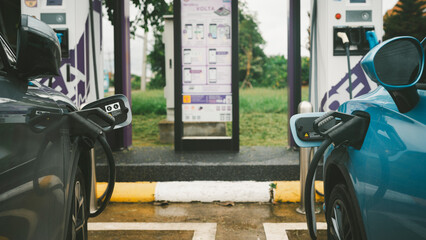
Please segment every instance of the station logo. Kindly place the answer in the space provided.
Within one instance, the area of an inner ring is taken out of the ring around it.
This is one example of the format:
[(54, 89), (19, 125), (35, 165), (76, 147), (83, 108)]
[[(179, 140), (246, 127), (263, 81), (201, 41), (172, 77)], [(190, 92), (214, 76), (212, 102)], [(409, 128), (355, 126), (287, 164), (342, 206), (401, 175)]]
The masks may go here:
[(28, 7), (32, 8), (37, 7), (37, 0), (25, 0), (25, 5)]

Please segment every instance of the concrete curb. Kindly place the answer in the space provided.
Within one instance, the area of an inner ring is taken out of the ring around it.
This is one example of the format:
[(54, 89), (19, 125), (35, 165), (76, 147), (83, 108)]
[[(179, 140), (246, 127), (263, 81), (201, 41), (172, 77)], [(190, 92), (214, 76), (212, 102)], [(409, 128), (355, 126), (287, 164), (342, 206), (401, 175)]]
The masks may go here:
[[(242, 146), (239, 152), (205, 152), (193, 151), (187, 152), (177, 152), (170, 146), (164, 147), (135, 147), (130, 150), (126, 150), (113, 153), (116, 164), (116, 182), (169, 182), (192, 181), (225, 181), (229, 182), (240, 181), (254, 181), (261, 182), (284, 181), (296, 181), (300, 179), (299, 153), (282, 147), (246, 146)], [(108, 181), (109, 175), (109, 168), (103, 157), (103, 153), (101, 149), (98, 155), (96, 169), (96, 177), (99, 182), (103, 182)], [(320, 165), (317, 172), (317, 179), (322, 179), (322, 168)]]
[[(279, 202), (300, 202), (300, 181), (274, 181), (266, 182), (244, 181), (191, 181), (189, 182), (119, 182), (115, 184), (115, 188), (111, 200), (113, 202), (153, 202), (157, 201), (180, 202), (224, 202), (228, 201), (237, 202), (268, 202), (272, 201)], [(97, 196), (101, 196), (105, 190), (107, 183), (97, 183)], [(323, 192), (323, 181), (316, 181), (316, 190)], [(271, 184), (276, 184), (276, 187), (271, 194)], [(316, 196), (317, 201), (324, 201), (323, 197)]]

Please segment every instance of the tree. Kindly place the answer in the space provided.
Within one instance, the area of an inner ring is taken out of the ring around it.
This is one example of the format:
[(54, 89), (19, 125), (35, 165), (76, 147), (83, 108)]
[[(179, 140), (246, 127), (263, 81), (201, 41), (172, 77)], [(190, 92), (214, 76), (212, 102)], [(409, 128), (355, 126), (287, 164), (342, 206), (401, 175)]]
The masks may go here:
[(153, 50), (148, 54), (147, 59), (148, 62), (151, 66), (151, 71), (153, 72), (153, 76), (151, 79), (151, 81), (148, 86), (151, 89), (159, 89), (164, 87), (165, 85), (165, 46), (162, 40), (162, 32), (158, 30), (154, 32), (154, 36), (155, 40), (153, 48)]
[(302, 57), (301, 60), (301, 84), (304, 85), (308, 85), (309, 83), (309, 78), (310, 58), (308, 57)]
[[(144, 29), (144, 32), (148, 32), (150, 26), (156, 29), (161, 30), (164, 25), (163, 22), (163, 17), (165, 13), (169, 11), (169, 4), (167, 4), (165, 0), (131, 0), (132, 3), (139, 11), (137, 15), (134, 19), (130, 21), (131, 29), (131, 34), (134, 35), (138, 27)], [(107, 10), (108, 18), (112, 24), (113, 22), (113, 14), (116, 0), (103, 0), (103, 4), (104, 4)]]
[(426, 13), (425, 15), (426, 1), (424, 0), (400, 0), (397, 4), (392, 11), (388, 11), (383, 18), (384, 22), (384, 28), (385, 34), (383, 38), (384, 40), (392, 38), (396, 36), (406, 35), (415, 37), (421, 41), (425, 37), (426, 29)]
[(240, 2), (239, 11), (239, 44), (240, 80), (243, 81), (241, 86), (242, 88), (249, 87), (253, 87), (254, 80), (261, 81), (263, 72), (263, 65), (265, 61), (266, 57), (265, 53), (263, 51), (263, 45), (265, 42), (258, 28), (258, 24), (255, 15), (250, 14), (247, 9), (245, 2)]
[(265, 87), (282, 88), (286, 87), (287, 83), (287, 59), (282, 55), (275, 55), (277, 56), (272, 56), (268, 57), (264, 65), (264, 69), (263, 70), (264, 72), (262, 81), (260, 85), (260, 86)]
[[(151, 89), (159, 89), (165, 87), (165, 46), (162, 40), (162, 34), (164, 30), (164, 20), (159, 25), (154, 28), (154, 37), (155, 41), (153, 46), (153, 50), (149, 53), (147, 57), (147, 61), (151, 67), (151, 71), (153, 72), (153, 76), (148, 86)], [(163, 14), (164, 15), (168, 15), (173, 14), (173, 3), (170, 3)]]
[[(164, 27), (164, 23), (163, 16), (169, 14), (173, 14), (173, 4), (167, 4), (165, 0), (131, 0), (132, 3), (139, 11), (135, 18), (130, 21), (131, 28), (130, 30), (132, 35), (134, 36), (137, 28), (143, 28), (146, 36), (151, 27), (154, 32), (155, 41), (154, 45), (154, 49), (147, 57), (147, 61), (151, 66), (154, 76), (149, 84), (149, 88), (160, 88), (165, 86), (165, 71), (164, 64), (165, 66), (164, 53), (164, 45), (162, 42), (162, 34)], [(112, 24), (113, 22), (113, 15), (116, 0), (104, 0), (103, 3), (107, 10), (108, 18)]]

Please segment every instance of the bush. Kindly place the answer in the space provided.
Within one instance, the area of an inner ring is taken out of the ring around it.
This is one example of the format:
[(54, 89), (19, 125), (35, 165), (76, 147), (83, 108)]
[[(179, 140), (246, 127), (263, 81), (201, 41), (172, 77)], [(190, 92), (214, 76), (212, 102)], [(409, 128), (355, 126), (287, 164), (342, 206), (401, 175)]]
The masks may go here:
[(131, 75), (131, 89), (134, 90), (140, 90), (141, 88), (141, 77), (136, 75)]

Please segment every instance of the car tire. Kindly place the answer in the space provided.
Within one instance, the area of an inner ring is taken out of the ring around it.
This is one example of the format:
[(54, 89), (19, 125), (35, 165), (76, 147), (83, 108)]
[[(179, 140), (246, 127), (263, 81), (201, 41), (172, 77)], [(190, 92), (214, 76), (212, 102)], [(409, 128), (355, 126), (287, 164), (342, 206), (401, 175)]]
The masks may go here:
[(353, 200), (350, 198), (349, 192), (344, 184), (336, 184), (333, 188), (326, 204), (326, 218), (328, 227), (327, 228), (328, 239), (345, 240), (350, 239), (354, 240), (361, 239), (361, 233), (360, 222), (357, 218)]
[(72, 189), (72, 203), (70, 212), (70, 216), (68, 230), (67, 240), (84, 240), (88, 239), (87, 227), (88, 211), (88, 204), (89, 204), (86, 192), (84, 176), (81, 171), (78, 167), (76, 175)]

